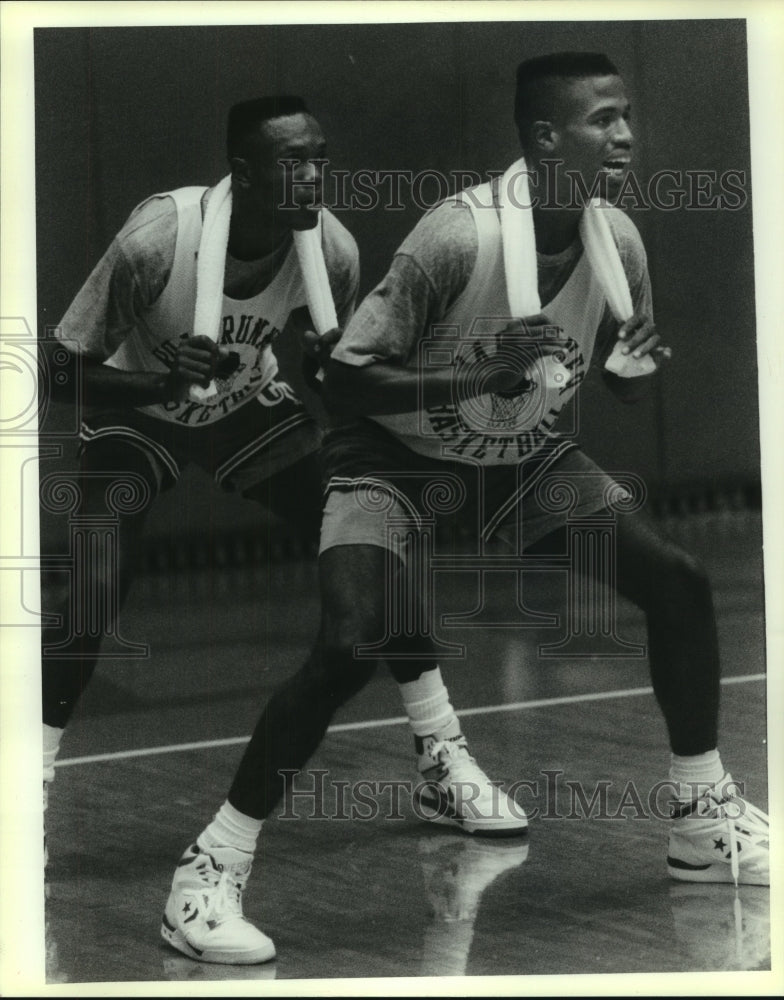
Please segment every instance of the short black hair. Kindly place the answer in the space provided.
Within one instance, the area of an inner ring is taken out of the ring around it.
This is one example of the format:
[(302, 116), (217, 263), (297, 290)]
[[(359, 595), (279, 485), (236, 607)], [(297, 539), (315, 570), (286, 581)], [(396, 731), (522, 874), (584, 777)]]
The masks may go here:
[(303, 98), (291, 95), (273, 95), (240, 102), (231, 107), (228, 114), (227, 133), (227, 157), (243, 156), (247, 150), (248, 140), (255, 134), (262, 123), (275, 118), (310, 112)]
[(526, 60), (520, 63), (517, 69), (514, 114), (515, 122), (522, 139), (527, 128), (537, 117), (541, 117), (543, 104), (548, 91), (542, 85), (543, 81), (555, 78), (577, 79), (596, 76), (619, 75), (618, 69), (604, 53), (566, 51), (550, 54)]

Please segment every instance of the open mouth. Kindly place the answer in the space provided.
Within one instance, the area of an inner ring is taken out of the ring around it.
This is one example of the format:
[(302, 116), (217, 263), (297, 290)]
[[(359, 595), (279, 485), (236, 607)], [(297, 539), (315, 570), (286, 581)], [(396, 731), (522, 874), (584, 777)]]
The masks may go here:
[(609, 176), (620, 179), (623, 175), (629, 165), (629, 160), (621, 158), (612, 158), (603, 162), (602, 167), (604, 172)]

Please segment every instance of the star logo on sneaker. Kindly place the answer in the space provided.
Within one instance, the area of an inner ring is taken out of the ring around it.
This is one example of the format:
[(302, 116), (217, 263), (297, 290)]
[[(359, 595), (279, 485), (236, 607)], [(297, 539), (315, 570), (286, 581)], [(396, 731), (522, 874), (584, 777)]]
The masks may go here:
[(427, 790), (422, 792), (420, 800), (423, 805), (432, 810), (439, 816), (447, 817), (462, 825), (466, 819), (458, 813), (455, 807), (454, 793), (450, 787), (447, 791), (435, 782), (427, 786)]
[(178, 864), (172, 882), (172, 887), (161, 922), (161, 935), (172, 947), (191, 957), (220, 964), (253, 964), (267, 962), (276, 956), (273, 942), (242, 915), (242, 893), (253, 862), (246, 853), (230, 847), (219, 847), (210, 853), (187, 851)]
[[(761, 885), (769, 885), (769, 848), (768, 837), (769, 819), (765, 813), (735, 793), (727, 794), (726, 789), (738, 787), (726, 773), (719, 789), (711, 789), (700, 799), (678, 809), (670, 834), (668, 849), (668, 869), (671, 876), (679, 881), (710, 882)], [(717, 851), (722, 857), (716, 858)]]

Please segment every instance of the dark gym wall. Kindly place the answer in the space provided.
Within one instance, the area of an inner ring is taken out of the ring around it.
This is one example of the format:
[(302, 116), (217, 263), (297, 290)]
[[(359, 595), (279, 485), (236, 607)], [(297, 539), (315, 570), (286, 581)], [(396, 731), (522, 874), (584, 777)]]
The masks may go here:
[[(620, 67), (632, 102), (636, 172), (644, 181), (658, 170), (745, 171), (748, 202), (741, 211), (628, 209), (647, 245), (658, 329), (674, 350), (674, 360), (650, 399), (634, 409), (615, 404), (594, 377), (595, 393), (583, 393), (580, 416), (586, 450), (609, 467), (644, 474), (652, 488), (758, 481), (759, 463), (746, 43), (743, 21), (706, 21), (436, 24), (58, 29), (36, 31), (36, 155), (39, 329), (56, 322), (133, 206), (151, 193), (189, 184), (214, 183), (225, 173), (224, 124), (227, 108), (235, 101), (273, 91), (303, 94), (328, 135), (331, 167), (345, 170), (480, 171), (503, 169), (519, 155), (511, 116), (515, 65), (523, 58), (560, 48), (605, 51)], [(421, 213), (403, 186), (404, 209), (341, 210), (338, 215), (356, 237), (362, 254), (362, 293), (381, 278), (392, 253)], [(211, 489), (200, 482), (199, 496), (187, 499), (191, 519), (223, 517), (211, 508)], [(165, 501), (155, 516), (160, 526), (170, 518)], [(436, 184), (425, 184), (423, 198), (436, 199)], [(53, 407), (43, 430), (62, 419)], [(182, 500), (179, 496), (177, 528), (182, 530)]]

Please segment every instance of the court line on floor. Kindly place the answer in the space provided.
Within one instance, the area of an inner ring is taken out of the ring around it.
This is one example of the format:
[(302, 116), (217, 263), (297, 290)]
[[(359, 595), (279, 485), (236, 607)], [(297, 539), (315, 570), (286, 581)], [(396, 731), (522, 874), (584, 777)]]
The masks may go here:
[[(457, 711), (458, 716), (465, 717), (614, 699), (653, 694), (651, 686), (610, 691), (588, 693), (470, 708)], [(123, 759), (214, 748), (243, 744), (250, 738), (246, 736), (153, 747), (109, 753), (66, 758), (55, 763), (56, 768)], [(407, 716), (401, 716), (332, 725), (327, 729), (328, 734), (400, 725), (408, 723)], [(764, 673), (721, 678), (721, 685), (741, 684), (767, 679)]]

